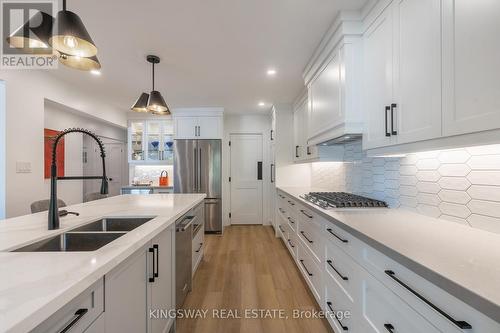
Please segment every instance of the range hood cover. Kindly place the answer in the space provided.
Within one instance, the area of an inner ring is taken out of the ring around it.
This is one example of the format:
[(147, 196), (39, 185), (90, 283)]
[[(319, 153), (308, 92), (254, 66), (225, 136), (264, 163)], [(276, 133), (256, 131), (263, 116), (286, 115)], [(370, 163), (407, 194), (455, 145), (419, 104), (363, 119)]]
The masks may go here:
[(328, 140), (319, 144), (319, 145), (323, 146), (344, 145), (344, 144), (358, 141), (362, 139), (362, 134), (356, 133), (358, 134), (346, 134), (336, 138)]

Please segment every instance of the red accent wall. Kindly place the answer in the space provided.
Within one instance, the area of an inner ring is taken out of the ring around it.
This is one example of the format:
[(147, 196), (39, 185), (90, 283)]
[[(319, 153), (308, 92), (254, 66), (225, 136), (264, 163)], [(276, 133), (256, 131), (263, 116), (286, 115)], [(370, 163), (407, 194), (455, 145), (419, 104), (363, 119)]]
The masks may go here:
[[(44, 178), (46, 179), (50, 178), (50, 169), (52, 154), (52, 150), (53, 138), (61, 132), (59, 131), (48, 129), (44, 129)], [(59, 143), (57, 149), (57, 158), (56, 162), (57, 168), (57, 176), (60, 177), (64, 176), (65, 160), (65, 145), (64, 138), (62, 138)]]

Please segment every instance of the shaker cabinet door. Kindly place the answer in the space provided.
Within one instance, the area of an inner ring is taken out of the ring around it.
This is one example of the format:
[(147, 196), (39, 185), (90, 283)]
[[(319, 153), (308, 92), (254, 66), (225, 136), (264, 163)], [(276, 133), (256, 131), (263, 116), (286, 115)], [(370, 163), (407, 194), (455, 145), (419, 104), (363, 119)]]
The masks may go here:
[(444, 135), (454, 135), (500, 128), (500, 46), (498, 34), (500, 30), (500, 2), (488, 0), (443, 0), (443, 88), (444, 98), (443, 103)]
[(365, 149), (375, 148), (389, 145), (393, 142), (391, 134), (390, 124), (391, 120), (390, 109), (393, 93), (393, 21), (392, 12), (389, 6), (372, 24), (368, 30), (364, 33), (364, 46), (365, 50), (364, 59), (364, 90), (363, 107), (365, 114), (365, 131), (363, 139), (363, 145)]

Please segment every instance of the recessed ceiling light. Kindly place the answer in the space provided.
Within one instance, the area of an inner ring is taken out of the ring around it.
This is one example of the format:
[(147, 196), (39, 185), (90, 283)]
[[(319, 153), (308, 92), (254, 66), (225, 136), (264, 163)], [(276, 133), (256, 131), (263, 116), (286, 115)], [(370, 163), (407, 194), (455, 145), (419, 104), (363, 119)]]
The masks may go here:
[(259, 101), (258, 106), (263, 107), (265, 106), (265, 103), (264, 102), (260, 102)]
[(98, 70), (91, 70), (90, 73), (94, 75), (99, 76), (101, 75), (101, 72)]
[(275, 69), (268, 69), (267, 71), (267, 75), (270, 76), (275, 76), (277, 72)]

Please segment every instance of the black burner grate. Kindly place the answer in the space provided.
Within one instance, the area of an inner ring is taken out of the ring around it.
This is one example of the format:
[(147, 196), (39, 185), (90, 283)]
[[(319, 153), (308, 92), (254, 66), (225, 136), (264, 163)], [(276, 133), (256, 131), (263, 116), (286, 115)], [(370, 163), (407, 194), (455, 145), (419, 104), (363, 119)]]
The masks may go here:
[(386, 202), (365, 197), (348, 193), (342, 192), (309, 192), (309, 197), (317, 201), (321, 201), (327, 204), (332, 207), (338, 208), (342, 208), (373, 207), (388, 207)]

